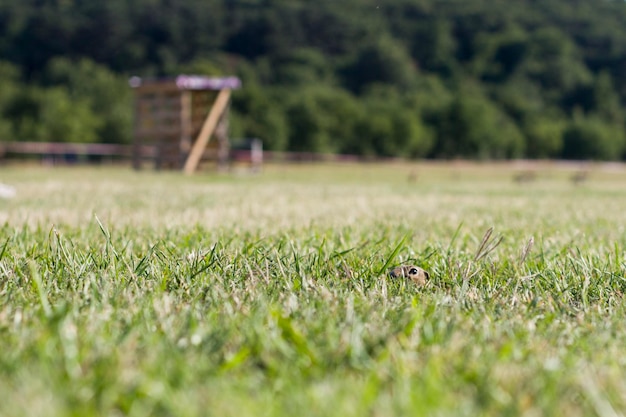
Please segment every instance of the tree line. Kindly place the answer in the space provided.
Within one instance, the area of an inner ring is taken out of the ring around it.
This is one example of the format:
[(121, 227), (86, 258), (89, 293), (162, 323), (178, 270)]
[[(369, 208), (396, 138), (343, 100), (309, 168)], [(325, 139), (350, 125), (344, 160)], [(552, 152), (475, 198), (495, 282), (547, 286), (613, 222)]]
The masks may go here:
[(400, 156), (412, 158), (456, 158), (503, 159), (520, 157), (618, 160), (626, 158), (626, 2), (619, 0), (344, 0), (209, 0), (109, 0), (103, 3), (86, 0), (0, 0), (0, 140), (130, 143), (132, 134), (132, 93), (127, 83), (129, 76), (162, 76), (182, 73), (240, 76), (244, 87), (233, 95), (231, 128), (233, 137), (259, 137), (268, 150), (345, 153), (369, 156)]

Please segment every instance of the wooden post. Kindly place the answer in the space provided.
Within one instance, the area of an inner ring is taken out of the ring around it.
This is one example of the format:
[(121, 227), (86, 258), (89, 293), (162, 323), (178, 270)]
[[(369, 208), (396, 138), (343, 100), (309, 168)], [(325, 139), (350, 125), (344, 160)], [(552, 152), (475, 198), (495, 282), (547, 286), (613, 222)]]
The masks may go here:
[(140, 119), (144, 116), (141, 112), (141, 101), (137, 94), (135, 94), (134, 101), (134, 111), (133, 132), (134, 138), (133, 143), (132, 164), (134, 169), (137, 170), (141, 169), (142, 161), (141, 148), (143, 144), (143, 137), (139, 134), (140, 128)]
[(182, 167), (185, 161), (188, 156), (192, 146), (192, 92), (188, 90), (181, 91), (180, 113), (181, 135), (179, 147), (180, 158), (179, 163), (179, 168)]
[[(152, 117), (155, 117), (155, 127), (157, 132), (160, 132), (156, 137), (156, 157), (154, 161), (154, 166), (157, 171), (161, 170), (163, 166), (163, 161), (165, 154), (165, 139), (162, 133), (164, 126), (164, 122), (161, 117), (157, 118), (153, 115)], [(165, 92), (162, 92), (154, 98), (154, 102), (156, 107), (160, 111), (165, 108), (166, 103), (166, 99)]]
[(222, 89), (219, 92), (215, 102), (208, 115), (185, 163), (184, 168), (184, 172), (187, 174), (192, 174), (196, 169), (199, 163), (203, 153), (214, 131), (221, 116), (224, 112), (230, 99), (230, 89)]
[(257, 138), (252, 138), (250, 146), (250, 152), (251, 168), (252, 172), (260, 172), (262, 167), (263, 159), (263, 152), (262, 141)]
[(219, 121), (214, 131), (214, 135), (217, 141), (217, 168), (218, 172), (226, 172), (228, 169), (228, 165), (230, 154), (230, 145), (228, 137), (228, 131), (229, 127), (228, 120), (229, 106), (227, 105), (220, 117)]

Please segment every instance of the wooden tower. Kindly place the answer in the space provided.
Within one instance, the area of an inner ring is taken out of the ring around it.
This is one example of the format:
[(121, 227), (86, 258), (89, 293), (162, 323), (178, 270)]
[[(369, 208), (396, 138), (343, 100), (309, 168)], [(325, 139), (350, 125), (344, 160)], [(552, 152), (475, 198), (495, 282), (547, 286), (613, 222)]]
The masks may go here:
[[(202, 159), (209, 159), (217, 161), (218, 169), (226, 167), (229, 153), (228, 124), (228, 112), (231, 90), (241, 88), (241, 81), (236, 77), (213, 77), (180, 75), (174, 78), (158, 79), (142, 79), (138, 77), (131, 78), (129, 82), (135, 93), (135, 115), (133, 153), (133, 168), (141, 169), (145, 148), (152, 149), (151, 155), (156, 169), (183, 169), (186, 174), (194, 173)], [(216, 140), (210, 142), (211, 136), (215, 136)]]

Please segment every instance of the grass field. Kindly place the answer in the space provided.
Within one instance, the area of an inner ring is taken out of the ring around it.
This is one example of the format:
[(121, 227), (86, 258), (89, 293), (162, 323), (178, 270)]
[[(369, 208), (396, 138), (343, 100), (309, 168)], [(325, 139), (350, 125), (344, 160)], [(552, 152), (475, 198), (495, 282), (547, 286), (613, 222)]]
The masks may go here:
[[(176, 173), (133, 172), (123, 168), (0, 168), (0, 181), (16, 187), (16, 198), (0, 201), (0, 416), (394, 416), (399, 415), (484, 416), (617, 416), (626, 414), (626, 167), (592, 164), (586, 182), (576, 185), (569, 180), (577, 165), (542, 164), (531, 167), (537, 178), (520, 184), (513, 180), (521, 165), (442, 164), (397, 164), (268, 166), (260, 176), (200, 174), (190, 178)], [(431, 281), (423, 288), (385, 277), (390, 266), (415, 262), (430, 272)]]

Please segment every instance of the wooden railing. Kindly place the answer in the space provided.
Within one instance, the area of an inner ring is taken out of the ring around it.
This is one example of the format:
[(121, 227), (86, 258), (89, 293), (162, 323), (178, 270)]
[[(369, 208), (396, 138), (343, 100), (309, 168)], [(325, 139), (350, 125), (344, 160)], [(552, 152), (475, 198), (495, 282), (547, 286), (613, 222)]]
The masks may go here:
[[(110, 144), (96, 143), (92, 144), (78, 143), (37, 142), (6, 142), (0, 144), (0, 156), (15, 155), (76, 155), (99, 156), (108, 156), (130, 158), (133, 152), (133, 145)], [(141, 153), (147, 156), (151, 156), (154, 151), (154, 147), (148, 146), (144, 146)]]
[[(118, 163), (130, 163), (138, 154), (140, 163), (153, 163), (159, 155), (158, 145), (129, 145), (96, 143), (92, 144), (76, 143), (42, 142), (0, 142), (0, 161), (13, 159), (17, 160), (31, 158), (38, 158), (49, 164), (92, 163), (114, 161)], [(256, 167), (263, 163), (263, 153), (262, 146), (259, 140), (257, 144), (250, 145), (250, 149), (231, 149), (229, 159), (233, 162), (244, 162)]]
[[(64, 164), (82, 162), (119, 162), (126, 163), (130, 161), (133, 156), (133, 145), (95, 143), (91, 144), (79, 143), (35, 142), (5, 142), (0, 144), (0, 161), (11, 159), (21, 159), (33, 157), (40, 158), (46, 163), (55, 164)], [(139, 147), (139, 154), (141, 159), (152, 160), (156, 152), (155, 146), (145, 146)]]

